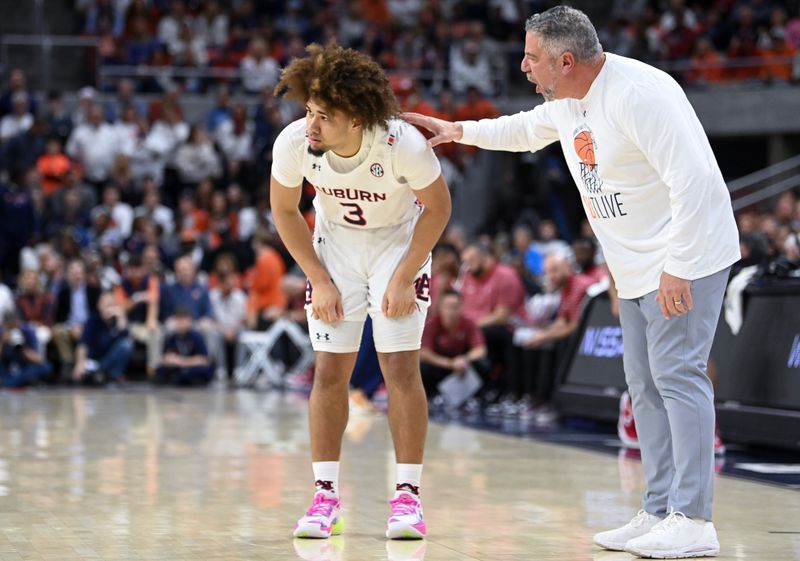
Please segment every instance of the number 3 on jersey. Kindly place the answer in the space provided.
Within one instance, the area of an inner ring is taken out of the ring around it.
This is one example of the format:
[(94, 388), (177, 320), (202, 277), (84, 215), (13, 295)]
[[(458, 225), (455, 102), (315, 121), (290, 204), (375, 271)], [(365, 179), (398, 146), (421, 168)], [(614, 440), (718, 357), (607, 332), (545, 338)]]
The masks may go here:
[(363, 214), (363, 210), (358, 204), (354, 203), (340, 203), (341, 206), (351, 209), (353, 209), (342, 217), (348, 223), (358, 226), (365, 226), (367, 222)]

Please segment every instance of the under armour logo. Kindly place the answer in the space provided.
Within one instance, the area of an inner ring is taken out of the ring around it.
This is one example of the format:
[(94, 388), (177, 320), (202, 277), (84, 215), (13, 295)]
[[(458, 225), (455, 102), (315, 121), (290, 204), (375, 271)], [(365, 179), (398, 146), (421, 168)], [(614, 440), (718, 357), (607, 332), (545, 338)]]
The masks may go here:
[(316, 242), (317, 244), (321, 244), (325, 243), (325, 238), (323, 237), (317, 237)]
[(330, 334), (328, 333), (321, 333), (317, 332), (316, 335), (316, 340), (320, 341), (321, 340), (330, 341)]
[(312, 162), (311, 169), (313, 170), (317, 170), (321, 171), (321, 164), (313, 163)]

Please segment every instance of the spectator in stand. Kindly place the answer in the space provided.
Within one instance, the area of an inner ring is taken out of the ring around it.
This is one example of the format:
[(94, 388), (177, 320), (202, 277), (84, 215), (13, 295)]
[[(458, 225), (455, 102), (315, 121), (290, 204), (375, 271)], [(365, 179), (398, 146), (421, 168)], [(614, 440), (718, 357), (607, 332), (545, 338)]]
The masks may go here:
[(57, 292), (53, 334), (53, 339), (57, 349), (62, 368), (62, 376), (72, 370), (75, 364), (75, 346), (81, 340), (86, 325), (93, 310), (96, 310), (100, 294), (100, 287), (87, 283), (86, 274), (86, 268), (83, 262), (79, 260), (73, 260), (68, 264), (65, 281)]
[(475, 85), (469, 85), (466, 89), (464, 102), (458, 106), (455, 115), (456, 120), (476, 120), (494, 118), (498, 117), (500, 113), (497, 108), (491, 100), (481, 94), (481, 91)]
[(558, 230), (553, 220), (545, 219), (540, 222), (538, 229), (538, 239), (533, 242), (534, 249), (544, 256), (554, 253), (566, 254), (569, 250), (569, 245), (563, 240), (558, 238)]
[(110, 184), (103, 189), (101, 209), (102, 207), (111, 217), (113, 223), (119, 231), (123, 239), (129, 237), (131, 233), (134, 216), (134, 212), (130, 205), (120, 200), (120, 190), (115, 184)]
[(163, 342), (163, 335), (158, 320), (160, 289), (160, 282), (157, 276), (147, 273), (144, 267), (141, 256), (137, 255), (132, 255), (125, 267), (122, 281), (114, 290), (117, 301), (125, 313), (130, 324), (130, 334), (134, 341), (145, 344), (147, 352), (147, 358), (146, 365), (148, 378), (152, 379), (161, 360), (161, 354)]
[(121, 143), (116, 129), (104, 121), (103, 108), (98, 104), (92, 104), (89, 112), (88, 123), (77, 126), (72, 133), (67, 144), (66, 153), (80, 164), (86, 179), (90, 183), (99, 191), (108, 179), (116, 156), (121, 151)]
[(133, 348), (133, 341), (129, 335), (127, 318), (123, 308), (116, 302), (114, 294), (110, 292), (104, 292), (98, 299), (96, 311), (92, 313), (87, 323), (76, 352), (76, 361), (71, 378), (76, 382), (100, 384), (107, 382), (123, 383)]
[(13, 108), (13, 99), (16, 94), (25, 94), (28, 106), (26, 112), (35, 116), (38, 112), (38, 107), (35, 99), (27, 88), (27, 82), (25, 74), (21, 69), (16, 68), (11, 70), (9, 77), (9, 89), (3, 92), (2, 96), (0, 96), (0, 118), (12, 112)]
[(223, 83), (217, 86), (214, 108), (208, 114), (206, 123), (207, 129), (210, 133), (214, 134), (218, 126), (225, 121), (230, 119), (231, 115), (230, 98), (230, 93), (228, 85)]
[(48, 93), (46, 107), (44, 114), (44, 120), (46, 127), (46, 131), (48, 135), (56, 136), (60, 141), (63, 146), (66, 143), (73, 126), (72, 119), (63, 106), (61, 95), (58, 91), (52, 91)]
[(197, 269), (195, 263), (190, 255), (184, 255), (175, 261), (175, 282), (165, 287), (165, 291), (160, 298), (161, 316), (164, 320), (168, 332), (174, 331), (177, 327), (176, 313), (180, 308), (190, 311), (194, 328), (203, 335), (210, 357), (220, 356), (221, 335), (218, 330), (218, 326), (214, 319), (208, 288), (198, 281), (196, 275)]
[(217, 364), (224, 367), (228, 379), (232, 378), (235, 364), (235, 352), (239, 334), (246, 324), (247, 316), (247, 297), (243, 291), (237, 287), (237, 278), (235, 273), (226, 272), (218, 276), (218, 282), (219, 286), (211, 290), (210, 294), (212, 309), (222, 335), (223, 343), (220, 347), (221, 352), (217, 359)]
[(490, 62), (486, 53), (482, 53), (477, 42), (472, 40), (467, 40), (461, 46), (452, 49), (450, 63), (450, 84), (453, 91), (459, 95), (464, 94), (469, 86), (475, 86), (484, 96), (490, 96), (494, 94), (494, 89)]
[(255, 94), (259, 93), (265, 88), (273, 88), (277, 83), (280, 76), (280, 69), (276, 60), (269, 55), (266, 42), (261, 37), (255, 37), (250, 43), (247, 56), (243, 58), (240, 65), (240, 69), (243, 87), (247, 93)]
[(427, 318), (422, 340), (420, 355), (423, 383), (429, 400), (438, 394), (438, 384), (451, 373), (462, 375), (466, 374), (468, 368), (472, 367), (487, 382), (490, 371), (490, 366), (487, 359), (487, 348), (482, 331), (476, 324), (463, 315), (463, 304), (461, 295), (455, 290), (448, 288), (443, 291), (436, 305), (436, 314)]
[(172, 209), (161, 204), (158, 187), (153, 177), (149, 176), (145, 181), (143, 186), (144, 192), (143, 203), (135, 209), (134, 216), (146, 218), (159, 226), (165, 235), (171, 235), (174, 229), (173, 214)]
[[(0, 184), (0, 278), (11, 279), (12, 283), (19, 271), (19, 253), (29, 242), (34, 234), (35, 216), (33, 200), (31, 194), (24, 184), (17, 181), (13, 181), (7, 185)], [(14, 180), (18, 180), (23, 178), (16, 176)]]
[(209, 136), (201, 125), (191, 125), (188, 142), (179, 148), (175, 157), (175, 166), (181, 181), (185, 187), (193, 186), (207, 179), (219, 179), (222, 172), (220, 159)]
[(12, 111), (4, 116), (0, 121), (0, 142), (6, 143), (29, 130), (32, 126), (34, 121), (34, 117), (29, 111), (29, 105), (28, 96), (25, 92), (19, 91), (14, 93), (11, 99)]
[[(168, 49), (173, 64), (178, 66), (201, 67), (208, 65), (208, 56), (207, 47), (203, 37), (194, 35), (190, 23), (185, 20), (180, 25), (178, 36), (176, 40), (168, 45)], [(192, 87), (188, 87), (189, 91), (197, 91), (196, 85)]]
[[(462, 256), (465, 272), (461, 287), (464, 307), (464, 315), (480, 327), (486, 340), (489, 359), (493, 369), (501, 370), (508, 367), (512, 340), (511, 326), (513, 317), (522, 312), (524, 304), (524, 287), (517, 273), (507, 265), (500, 263), (487, 246), (473, 242), (464, 249)], [(498, 398), (503, 388), (495, 386), (489, 389), (490, 393), (485, 396), (488, 402)]]
[(160, 43), (167, 46), (171, 53), (175, 44), (179, 42), (181, 28), (184, 23), (191, 24), (192, 18), (187, 12), (184, 0), (171, 0), (170, 4), (170, 11), (159, 20), (157, 30), (157, 37)]
[(173, 318), (174, 330), (167, 338), (164, 348), (164, 356), (156, 374), (156, 383), (188, 384), (207, 384), (213, 378), (213, 369), (207, 348), (202, 335), (192, 328), (193, 314), (188, 308), (177, 308)]
[[(209, 0), (204, 3), (204, 10), (195, 17), (193, 22), (194, 32), (197, 37), (202, 38), (209, 47), (220, 50), (225, 48), (228, 38), (228, 34), (229, 20), (228, 16), (222, 9), (221, 3), (217, 0)], [(213, 126), (208, 128), (213, 131)]]
[(227, 194), (228, 206), (231, 213), (235, 213), (238, 233), (238, 239), (243, 242), (249, 242), (255, 232), (258, 225), (258, 217), (254, 208), (248, 204), (248, 198), (246, 193), (244, 193), (240, 185), (236, 183), (231, 183), (226, 190)]
[(36, 166), (42, 177), (42, 186), (45, 196), (50, 197), (63, 187), (66, 173), (70, 170), (71, 166), (69, 159), (63, 152), (60, 139), (56, 136), (52, 136), (47, 139), (45, 146), (45, 153), (38, 158)]
[(238, 177), (243, 168), (252, 161), (253, 153), (253, 124), (248, 118), (245, 106), (237, 103), (233, 108), (230, 119), (220, 124), (216, 133), (216, 140), (227, 161), (227, 171), (230, 177)]
[(436, 310), (437, 300), (440, 294), (447, 290), (454, 289), (458, 282), (460, 263), (459, 253), (456, 247), (447, 243), (439, 243), (434, 248), (432, 252), (432, 271), (430, 291), (431, 305)]
[(16, 307), (19, 312), (20, 319), (32, 328), (37, 336), (37, 340), (44, 348), (52, 338), (53, 301), (52, 295), (44, 292), (37, 270), (33, 269), (25, 269), (20, 274), (16, 299)]
[(275, 248), (276, 238), (268, 231), (262, 229), (255, 232), (252, 244), (257, 259), (249, 274), (248, 326), (253, 329), (263, 329), (269, 326), (282, 315), (287, 305), (286, 297), (281, 289), (282, 280), (286, 272), (285, 263)]
[(161, 115), (152, 125), (144, 141), (144, 148), (150, 153), (153, 160), (153, 175), (158, 183), (162, 181), (165, 166), (171, 161), (179, 147), (189, 139), (190, 126), (182, 119), (182, 113), (178, 107), (166, 103), (162, 106)]
[(785, 32), (779, 30), (775, 30), (769, 35), (765, 41), (768, 45), (763, 54), (764, 58), (764, 78), (767, 80), (788, 81), (794, 78), (800, 78), (800, 75), (795, 76), (794, 69), (794, 60), (797, 54), (797, 50), (792, 45), (786, 41)]
[(196, 236), (203, 235), (208, 231), (209, 225), (209, 216), (207, 211), (197, 207), (194, 194), (190, 190), (185, 190), (180, 196), (178, 210), (178, 217), (179, 233), (183, 234), (188, 232)]
[(64, 217), (71, 211), (77, 212), (81, 216), (88, 218), (90, 212), (97, 205), (97, 195), (94, 189), (83, 181), (80, 171), (76, 166), (71, 166), (65, 173), (63, 177), (63, 186), (52, 195), (49, 200), (51, 217), (57, 224), (64, 224), (70, 222)]
[(49, 375), (52, 371), (51, 365), (46, 362), (33, 328), (20, 321), (16, 311), (7, 312), (3, 317), (3, 322), (0, 328), (0, 381), (4, 387), (17, 388), (35, 384), (41, 379)]
[[(7, 313), (15, 310), (15, 304), (13, 292), (7, 285), (2, 282), (0, 282), (0, 319)], [(0, 281), (2, 280), (2, 274), (0, 274)]]
[(580, 274), (591, 279), (593, 283), (608, 282), (609, 276), (607, 269), (603, 266), (598, 264), (596, 260), (597, 249), (597, 245), (593, 238), (577, 238), (572, 245), (572, 250), (578, 270)]
[(723, 76), (723, 61), (721, 55), (717, 53), (710, 39), (706, 37), (702, 37), (695, 44), (693, 53), (690, 60), (690, 68), (687, 74), (687, 78), (690, 83), (701, 84), (712, 84), (720, 82)]

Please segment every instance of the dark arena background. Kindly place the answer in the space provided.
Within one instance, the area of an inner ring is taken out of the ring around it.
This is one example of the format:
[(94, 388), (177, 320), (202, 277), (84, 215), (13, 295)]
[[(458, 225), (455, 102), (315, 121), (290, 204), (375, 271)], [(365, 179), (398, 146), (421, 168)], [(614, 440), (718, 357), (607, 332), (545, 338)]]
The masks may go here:
[[(292, 540), (292, 528), (313, 490), (307, 414), (315, 366), (305, 315), (306, 279), (277, 234), (268, 202), (272, 146), (282, 128), (304, 115), (304, 107), (272, 95), (282, 69), (310, 43), (337, 43), (371, 55), (384, 69), (403, 110), (453, 120), (475, 120), (526, 111), (543, 102), (521, 71), (525, 19), (558, 3), (530, 0), (0, 0), (0, 561), (241, 560), (624, 560), (631, 554), (604, 551), (592, 543), (592, 534), (625, 523), (638, 511), (644, 486), (636, 430), (625, 389), (622, 330), (610, 303), (608, 272), (558, 143), (536, 153), (489, 152), (454, 143), (435, 148), (453, 198), (452, 220), (433, 253), (431, 318), (445, 307), (446, 288), (460, 289), (475, 270), (469, 262), (508, 269), (520, 290), (518, 308), (505, 315), (464, 293), (449, 309), (477, 325), (487, 351), (466, 374), (451, 375), (455, 363), (433, 334), (423, 335), (422, 373), (431, 413), (422, 485), (429, 536), (421, 541), (386, 540), (382, 535), (396, 459), (386, 418), (387, 394), (370, 339), (366, 336), (351, 383), (349, 422), (344, 436), (341, 489), (348, 526), (344, 534), (325, 540)], [(729, 189), (739, 230), (742, 259), (733, 268), (708, 367), (717, 397), (715, 523), (722, 546), (720, 560), (800, 561), (800, 3), (796, 0), (575, 0), (596, 26), (604, 51), (648, 61), (680, 82), (705, 129)], [(539, 346), (528, 343), (572, 306), (577, 319), (574, 331)], [(314, 187), (305, 184), (299, 209), (312, 226)]]

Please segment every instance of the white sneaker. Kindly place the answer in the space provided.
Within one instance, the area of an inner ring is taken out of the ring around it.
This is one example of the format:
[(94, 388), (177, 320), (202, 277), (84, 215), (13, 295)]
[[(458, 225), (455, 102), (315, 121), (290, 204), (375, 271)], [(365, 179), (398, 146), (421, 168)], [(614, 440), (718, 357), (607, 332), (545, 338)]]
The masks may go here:
[(634, 518), (627, 524), (619, 528), (595, 534), (593, 538), (594, 543), (606, 549), (616, 551), (624, 551), (628, 542), (633, 539), (647, 534), (654, 526), (662, 521), (659, 517), (650, 514), (641, 509)]
[(709, 521), (697, 521), (687, 517), (682, 513), (673, 511), (669, 516), (652, 528), (650, 532), (644, 535), (630, 540), (625, 547), (626, 551), (639, 557), (664, 559), (715, 556), (719, 553), (720, 547), (713, 523)]

